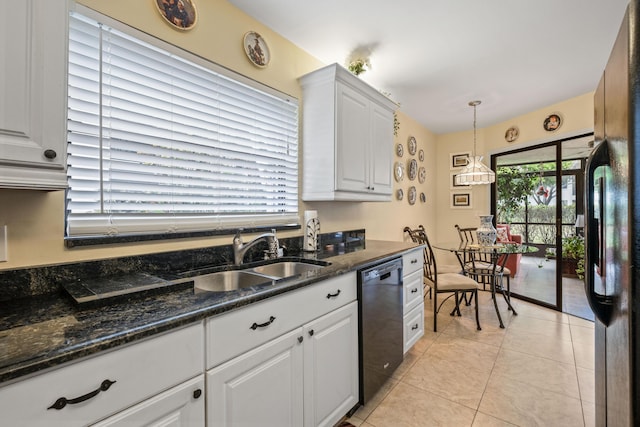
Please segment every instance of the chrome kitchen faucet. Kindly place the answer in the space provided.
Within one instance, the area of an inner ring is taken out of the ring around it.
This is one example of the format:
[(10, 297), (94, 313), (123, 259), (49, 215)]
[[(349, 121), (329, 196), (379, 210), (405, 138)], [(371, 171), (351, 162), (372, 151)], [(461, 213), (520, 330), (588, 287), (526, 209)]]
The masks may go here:
[(272, 229), (271, 233), (265, 233), (255, 238), (251, 241), (245, 244), (243, 242), (240, 234), (241, 230), (236, 233), (233, 239), (233, 248), (235, 265), (242, 265), (244, 257), (247, 251), (261, 241), (266, 241), (269, 248), (267, 252), (268, 259), (274, 259), (278, 257), (279, 243), (275, 233), (275, 229)]

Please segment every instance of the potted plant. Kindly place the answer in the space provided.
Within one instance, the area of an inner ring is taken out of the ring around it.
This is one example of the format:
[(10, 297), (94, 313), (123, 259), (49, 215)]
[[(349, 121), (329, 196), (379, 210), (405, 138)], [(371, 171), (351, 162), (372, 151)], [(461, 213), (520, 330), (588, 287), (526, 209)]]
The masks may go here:
[(562, 243), (562, 255), (563, 275), (577, 277), (583, 280), (584, 276), (584, 264), (585, 250), (584, 237), (576, 235), (563, 238)]

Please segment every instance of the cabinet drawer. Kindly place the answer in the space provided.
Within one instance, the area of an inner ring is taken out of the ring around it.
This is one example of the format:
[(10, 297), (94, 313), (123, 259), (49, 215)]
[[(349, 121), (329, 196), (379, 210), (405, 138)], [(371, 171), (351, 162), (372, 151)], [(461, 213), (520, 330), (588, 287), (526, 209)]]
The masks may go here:
[(411, 348), (424, 334), (424, 304), (420, 304), (407, 314), (404, 317), (404, 353), (408, 352)]
[(336, 277), (227, 313), (206, 320), (207, 370), (238, 355), (258, 346), (331, 311), (356, 300), (356, 273), (353, 272)]
[(403, 256), (403, 275), (407, 275), (416, 271), (422, 270), (423, 266), (423, 246), (419, 247), (419, 248), (411, 250), (411, 252), (405, 253)]
[(403, 277), (403, 292), (404, 308), (403, 313), (406, 314), (414, 307), (423, 301), (423, 274), (421, 269)]
[[(202, 372), (204, 348), (202, 322), (191, 326), (132, 344), (80, 361), (17, 383), (0, 388), (0, 410), (3, 424), (14, 426), (54, 426), (67, 427), (90, 424), (133, 405), (198, 375)], [(100, 391), (85, 401), (67, 405), (60, 409), (48, 409), (61, 398), (74, 399), (100, 389), (105, 380), (115, 381), (106, 391)]]

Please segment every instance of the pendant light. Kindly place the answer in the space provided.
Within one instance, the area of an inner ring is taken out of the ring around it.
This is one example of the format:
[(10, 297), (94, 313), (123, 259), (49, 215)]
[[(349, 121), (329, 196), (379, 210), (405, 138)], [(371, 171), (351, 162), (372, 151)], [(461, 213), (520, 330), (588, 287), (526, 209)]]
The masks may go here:
[(478, 100), (469, 102), (469, 106), (472, 106), (474, 110), (473, 135), (473, 157), (469, 158), (469, 163), (462, 169), (460, 173), (456, 175), (456, 185), (483, 185), (495, 182), (495, 174), (492, 170), (482, 163), (482, 156), (476, 156), (476, 107), (482, 102)]

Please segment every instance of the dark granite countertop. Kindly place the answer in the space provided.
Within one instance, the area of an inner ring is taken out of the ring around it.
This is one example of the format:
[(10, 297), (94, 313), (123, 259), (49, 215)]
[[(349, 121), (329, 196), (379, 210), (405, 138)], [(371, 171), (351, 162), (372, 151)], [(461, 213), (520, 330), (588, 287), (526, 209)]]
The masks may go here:
[(316, 273), (279, 282), (277, 286), (269, 286), (222, 293), (194, 293), (193, 287), (178, 286), (162, 294), (139, 296), (102, 306), (86, 308), (77, 305), (65, 294), (43, 296), (0, 302), (0, 384), (70, 361), (184, 325), (339, 275), (371, 265), (415, 247), (415, 243), (392, 242), (367, 240), (365, 249), (324, 259), (332, 264)]

